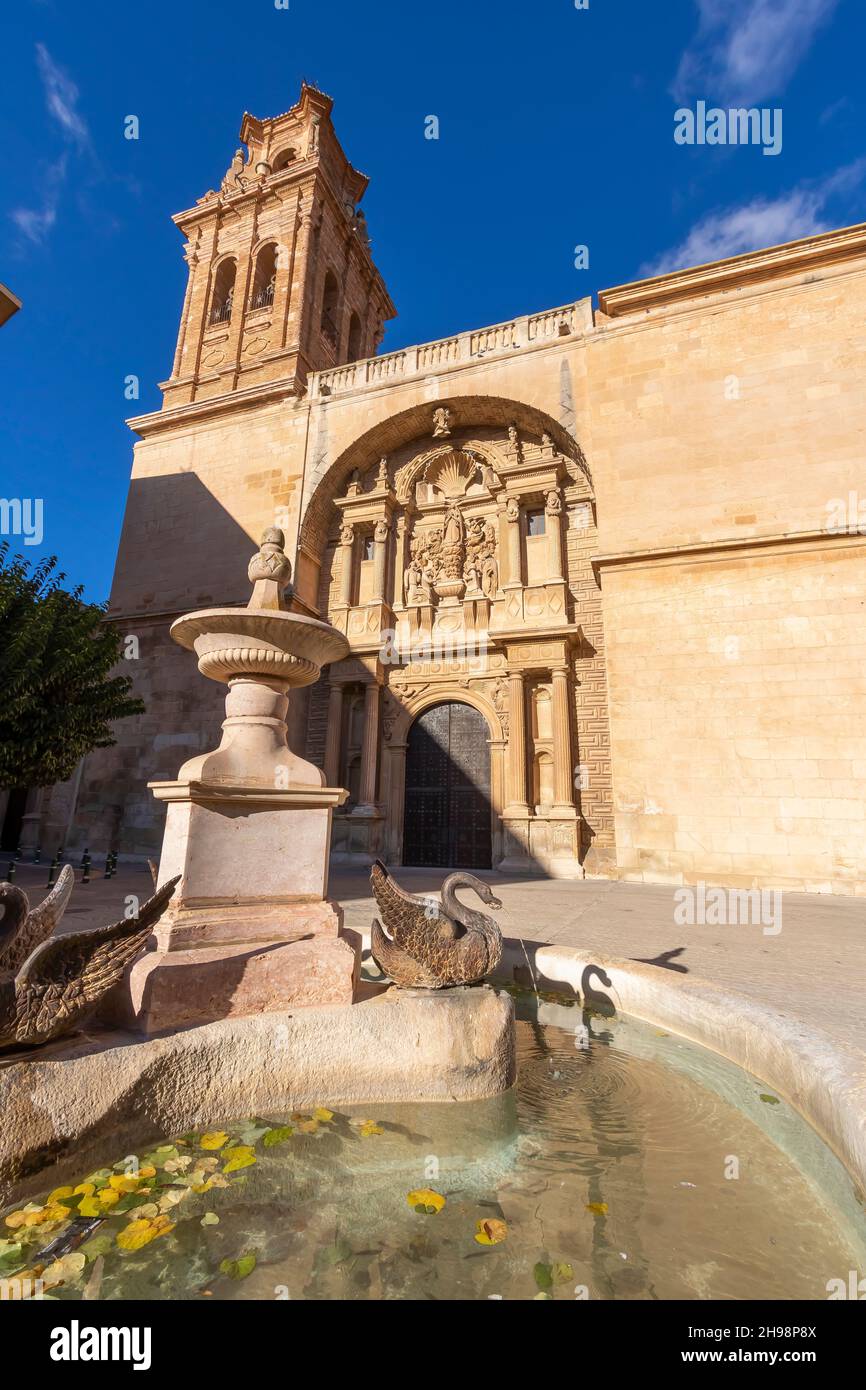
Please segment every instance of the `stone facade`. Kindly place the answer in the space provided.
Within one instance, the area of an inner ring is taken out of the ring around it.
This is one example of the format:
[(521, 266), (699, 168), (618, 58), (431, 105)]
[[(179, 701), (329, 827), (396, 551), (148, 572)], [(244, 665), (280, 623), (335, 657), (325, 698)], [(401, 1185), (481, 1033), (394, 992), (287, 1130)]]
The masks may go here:
[[(295, 567), (295, 606), (344, 630), (351, 651), (291, 708), (294, 742), (351, 796), (333, 824), (337, 858), (403, 863), (407, 814), (417, 815), (405, 782), (426, 712), (453, 702), (476, 710), (485, 734), (484, 777), (473, 815), (489, 811), (491, 864), (508, 868), (674, 882), (706, 881), (866, 893), (866, 502), (850, 510), (863, 469), (866, 225), (605, 291), (596, 311), (588, 300), (381, 356), (373, 355), (391, 306), (357, 204), (366, 182), (345, 159), (330, 121), (330, 100), (306, 87), (296, 108), (270, 122), (244, 117), (239, 152), (220, 187), (177, 218), (191, 271), (174, 365), (162, 410), (130, 422), (139, 437), (110, 610), (123, 633), (141, 638), (133, 673), (148, 713), (119, 727), (117, 747), (87, 757), (74, 832), (79, 843), (151, 855), (161, 842), (160, 813), (143, 788), (216, 740), (220, 700), (168, 641), (171, 618), (195, 606), (244, 602), (246, 558), (265, 525), (281, 526)], [(834, 522), (842, 498), (849, 522)]]

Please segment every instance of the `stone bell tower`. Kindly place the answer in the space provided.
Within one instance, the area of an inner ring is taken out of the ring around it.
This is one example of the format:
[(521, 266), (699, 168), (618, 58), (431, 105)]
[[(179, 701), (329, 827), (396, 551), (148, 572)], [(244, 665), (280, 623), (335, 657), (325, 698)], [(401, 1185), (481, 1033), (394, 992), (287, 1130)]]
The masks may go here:
[(245, 113), (239, 134), (242, 142), (219, 186), (173, 219), (186, 238), (185, 254), (189, 272), (171, 378), (161, 384), (166, 409), (280, 381), (290, 381), (301, 395), (308, 373), (372, 356), (395, 309), (372, 258), (365, 218), (358, 205), (369, 181), (347, 161), (331, 122), (332, 99), (304, 83), (299, 102), (282, 115), (262, 120)]

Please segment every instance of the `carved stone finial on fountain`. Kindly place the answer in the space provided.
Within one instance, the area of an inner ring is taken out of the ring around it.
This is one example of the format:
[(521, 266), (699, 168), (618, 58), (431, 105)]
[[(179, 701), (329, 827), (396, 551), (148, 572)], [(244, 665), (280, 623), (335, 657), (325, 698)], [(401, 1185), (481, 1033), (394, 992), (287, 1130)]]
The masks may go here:
[(154, 796), (168, 803), (159, 882), (180, 874), (178, 893), (156, 935), (156, 946), (133, 967), (130, 983), (132, 1021), (149, 1032), (233, 1014), (308, 1004), (351, 1002), (357, 973), (357, 949), (340, 933), (341, 913), (326, 899), (332, 811), (349, 795), (345, 789), (325, 786), (323, 772), (289, 747), (287, 719), (290, 691), (317, 681), (323, 666), (348, 654), (347, 638), (329, 624), (289, 610), (292, 566), (285, 553), (283, 531), (269, 527), (247, 569), (253, 589), (247, 608), (215, 608), (186, 614), (171, 625), (171, 638), (197, 655), (200, 673), (228, 686), (220, 747), (187, 760), (175, 781), (150, 783)]
[(285, 610), (293, 594), (293, 587), (291, 583), (292, 567), (284, 550), (285, 538), (282, 529), (270, 526), (262, 534), (259, 551), (251, 558), (248, 568), (248, 577), (253, 586), (253, 592), (248, 604), (249, 608)]

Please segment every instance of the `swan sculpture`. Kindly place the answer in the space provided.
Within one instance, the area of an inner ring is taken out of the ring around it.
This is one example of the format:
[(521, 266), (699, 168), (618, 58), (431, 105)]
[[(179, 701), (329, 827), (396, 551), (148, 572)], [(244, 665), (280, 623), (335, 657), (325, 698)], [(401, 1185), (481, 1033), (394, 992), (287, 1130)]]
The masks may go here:
[(371, 868), (371, 884), (384, 925), (374, 918), (372, 925), (372, 955), (379, 968), (399, 986), (427, 989), (439, 989), (480, 982), (500, 962), (503, 936), (494, 921), (479, 911), (468, 908), (455, 897), (457, 888), (471, 888), (489, 908), (499, 909), (503, 904), (480, 879), (466, 872), (455, 872), (446, 878), (441, 891), (441, 906), (434, 899), (409, 893), (400, 888), (378, 858)]
[[(120, 979), (126, 966), (136, 957), (164, 911), (180, 876), (169, 881), (142, 906), (137, 916), (96, 930), (50, 936), (29, 953), (20, 969), (0, 971), (0, 1049), (34, 1047), (71, 1032)], [(12, 955), (22, 923), (13, 920), (10, 926), (5, 917), (0, 922), (0, 961)]]
[(74, 871), (68, 864), (61, 871), (56, 884), (37, 907), (31, 909), (27, 894), (17, 886), (7, 882), (0, 883), (0, 907), (4, 910), (0, 922), (0, 972), (16, 972), (35, 948), (50, 937), (62, 919), (74, 886)]

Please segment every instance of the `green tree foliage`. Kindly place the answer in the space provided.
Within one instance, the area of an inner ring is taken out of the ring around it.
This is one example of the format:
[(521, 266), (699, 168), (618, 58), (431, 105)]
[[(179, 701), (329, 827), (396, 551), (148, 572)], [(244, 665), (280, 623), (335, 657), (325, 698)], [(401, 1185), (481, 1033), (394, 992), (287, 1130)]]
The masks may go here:
[(60, 586), (65, 574), (56, 572), (56, 557), (48, 557), (33, 567), (18, 556), (10, 558), (8, 542), (0, 546), (0, 787), (46, 786), (70, 778), (80, 758), (94, 748), (114, 744), (111, 722), (145, 711), (141, 700), (130, 696), (131, 678), (109, 674), (121, 656), (121, 636), (104, 621), (105, 607), (82, 601), (80, 587), (68, 592)]

